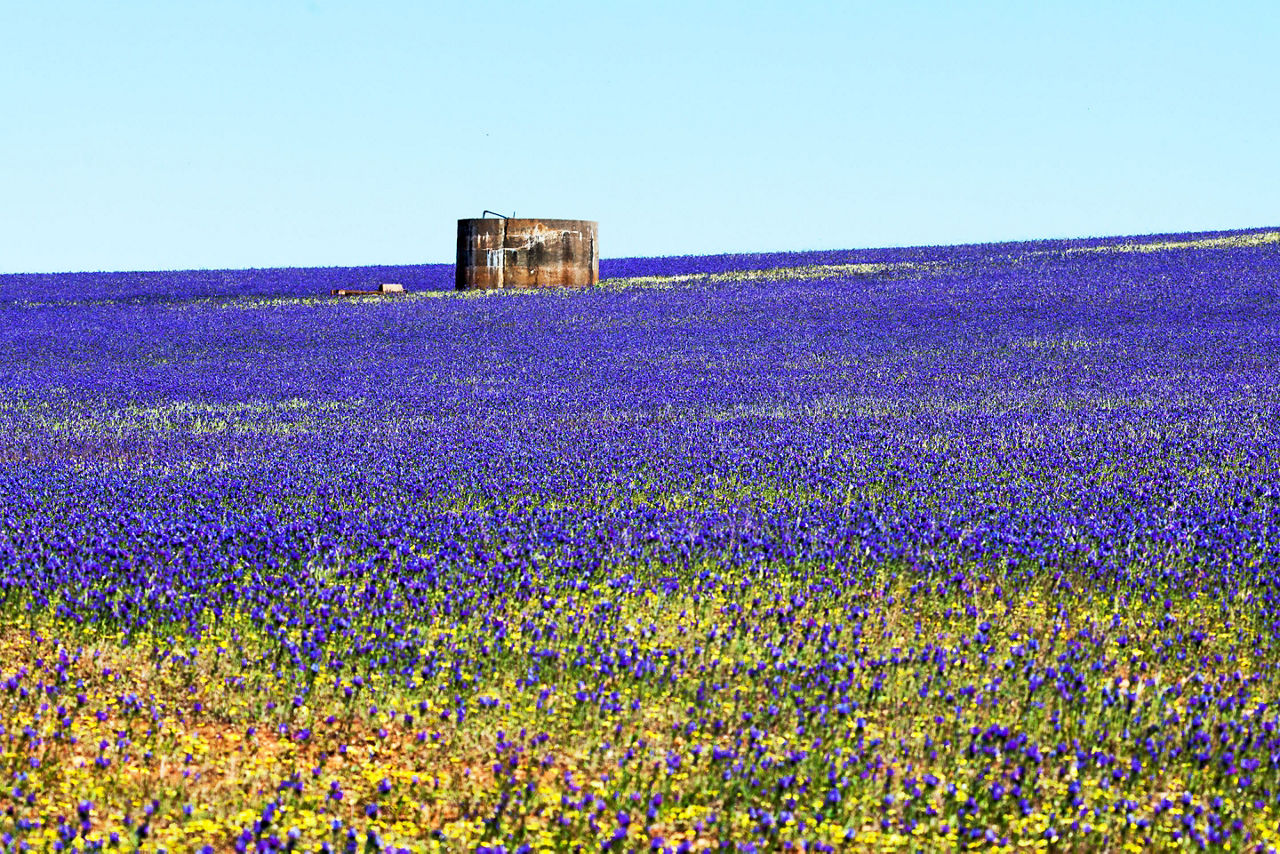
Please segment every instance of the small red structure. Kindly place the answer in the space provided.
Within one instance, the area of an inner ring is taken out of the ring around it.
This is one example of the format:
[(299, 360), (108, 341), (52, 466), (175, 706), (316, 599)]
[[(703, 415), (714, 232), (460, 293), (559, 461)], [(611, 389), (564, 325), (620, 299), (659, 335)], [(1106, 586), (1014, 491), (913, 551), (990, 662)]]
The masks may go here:
[(355, 296), (380, 295), (406, 292), (402, 284), (396, 283), (383, 283), (375, 290), (347, 289), (335, 289), (331, 290), (331, 295), (336, 296)]

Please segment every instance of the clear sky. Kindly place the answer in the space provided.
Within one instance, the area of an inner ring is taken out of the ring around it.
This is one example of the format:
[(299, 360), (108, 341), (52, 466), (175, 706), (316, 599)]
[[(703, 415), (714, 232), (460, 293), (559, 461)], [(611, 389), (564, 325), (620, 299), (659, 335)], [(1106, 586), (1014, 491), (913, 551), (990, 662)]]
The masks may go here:
[(1280, 2), (1159, 2), (701, 2), (338, 2), (334, 0), (85, 0), (0, 0), (0, 272), (397, 264), (452, 261), (457, 221), (488, 208), (518, 215), (599, 220), (604, 257), (908, 245), (1280, 225)]

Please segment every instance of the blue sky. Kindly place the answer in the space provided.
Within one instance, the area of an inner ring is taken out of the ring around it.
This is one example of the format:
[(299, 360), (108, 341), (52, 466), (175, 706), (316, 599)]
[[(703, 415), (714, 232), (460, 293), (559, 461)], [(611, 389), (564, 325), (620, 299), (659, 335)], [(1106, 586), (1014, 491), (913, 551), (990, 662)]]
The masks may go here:
[(929, 244), (1280, 225), (1279, 3), (1024, 3), (651, 2), (622, 5), (556, 2), (343, 2), (312, 0), (73, 2), (0, 0), (0, 272), (396, 264), (452, 261), (457, 220), (490, 209), (530, 216), (597, 219), (605, 257)]

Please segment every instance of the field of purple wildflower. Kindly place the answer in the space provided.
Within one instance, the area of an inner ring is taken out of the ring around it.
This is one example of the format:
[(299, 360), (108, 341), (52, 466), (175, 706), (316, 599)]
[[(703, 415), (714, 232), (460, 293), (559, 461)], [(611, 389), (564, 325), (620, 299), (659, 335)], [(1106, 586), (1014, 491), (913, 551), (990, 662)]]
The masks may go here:
[[(450, 266), (0, 277), (0, 851), (797, 851), (1028, 848), (1043, 850), (1275, 850), (1280, 831), (1280, 233), (1259, 231), (979, 246), (605, 261), (597, 290), (454, 294)], [(401, 298), (328, 299), (328, 288), (398, 280), (415, 292)]]

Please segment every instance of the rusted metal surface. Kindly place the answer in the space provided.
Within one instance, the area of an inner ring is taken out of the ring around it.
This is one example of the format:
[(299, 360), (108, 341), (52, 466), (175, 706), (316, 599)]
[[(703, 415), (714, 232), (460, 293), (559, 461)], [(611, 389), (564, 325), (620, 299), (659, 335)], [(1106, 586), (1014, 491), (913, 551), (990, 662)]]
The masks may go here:
[(457, 289), (521, 289), (562, 286), (591, 286), (599, 282), (598, 224), (593, 221), (550, 219), (509, 218), (505, 219), (464, 219), (458, 221), (456, 284)]
[(491, 289), (503, 287), (505, 226), (506, 219), (465, 219), (458, 222), (457, 257), (455, 284), (458, 289)]

